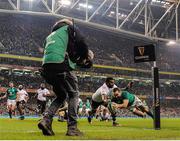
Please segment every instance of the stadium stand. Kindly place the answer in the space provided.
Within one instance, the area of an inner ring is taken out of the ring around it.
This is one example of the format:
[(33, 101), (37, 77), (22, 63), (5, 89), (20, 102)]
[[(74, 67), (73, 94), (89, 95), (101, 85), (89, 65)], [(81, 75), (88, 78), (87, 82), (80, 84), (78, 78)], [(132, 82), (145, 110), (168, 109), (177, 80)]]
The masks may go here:
[[(0, 46), (1, 53), (21, 55), (31, 56), (38, 57), (42, 57), (42, 53), (40, 53), (40, 49), (43, 45), (43, 41), (50, 31), (53, 23), (58, 20), (57, 18), (37, 16), (28, 16), (12, 14), (10, 15), (0, 14), (1, 21), (0, 26), (0, 37), (1, 41)], [(95, 63), (97, 64), (112, 65), (128, 67), (145, 68), (151, 68), (152, 64), (151, 63), (133, 64), (133, 47), (138, 45), (142, 45), (146, 44), (153, 43), (152, 41), (145, 39), (141, 39), (116, 33), (108, 32), (92, 27), (88, 27), (81, 24), (78, 24), (79, 27), (81, 27), (86, 36), (86, 38), (90, 47), (95, 53), (95, 58), (96, 56)], [(180, 54), (180, 49), (173, 47), (167, 47), (165, 43), (158, 43), (157, 48), (157, 60), (160, 70), (171, 71), (179, 71), (180, 65), (177, 60), (180, 60), (179, 52)]]
[[(59, 19), (53, 17), (33, 16), (14, 14), (5, 14), (0, 13), (0, 54), (9, 54), (26, 56), (33, 57), (42, 57), (41, 51), (45, 38), (50, 32), (52, 24)], [(155, 42), (145, 39), (139, 39), (139, 38), (121, 34), (122, 33), (116, 33), (104, 31), (97, 28), (78, 24), (79, 27), (81, 27), (86, 36), (86, 40), (88, 41), (88, 44), (95, 54), (95, 64), (107, 65), (125, 67), (131, 67), (143, 69), (151, 69), (152, 63), (145, 63), (137, 64), (133, 63), (133, 47), (139, 45), (153, 43)], [(179, 100), (174, 100), (180, 97), (180, 81), (167, 82), (169, 80), (161, 82), (162, 115), (167, 117), (172, 116), (180, 116), (178, 105)], [(171, 47), (166, 46), (166, 43), (160, 42), (157, 45), (157, 62), (160, 70), (165, 71), (172, 71), (176, 72), (180, 71), (180, 65), (179, 61), (180, 59), (179, 52), (180, 54), (180, 49), (175, 47)], [(13, 81), (17, 84), (24, 84), (26, 88), (31, 89), (37, 89), (40, 83), (44, 81), (39, 74), (35, 75), (31, 73), (29, 74), (21, 74), (15, 73), (11, 71), (0, 71), (0, 83), (2, 87), (7, 87), (9, 81)], [(89, 93), (93, 93), (104, 82), (105, 78), (96, 77), (79, 75), (79, 87), (81, 92)], [(152, 82), (143, 82), (140, 80), (134, 82), (133, 90), (136, 94), (141, 96), (141, 98), (145, 96), (148, 101), (152, 106)], [(152, 75), (143, 73), (141, 75), (137, 72), (129, 72), (121, 70), (105, 69), (100, 69), (94, 68), (89, 71), (104, 74), (106, 74), (133, 76), (146, 77), (148, 78)], [(0, 58), (1, 64), (22, 66), (39, 67), (41, 66), (41, 62), (22, 60), (13, 59), (7, 58)], [(117, 79), (116, 81), (117, 85), (121, 87), (125, 87), (130, 80), (123, 79), (125, 80)], [(128, 112), (121, 111), (119, 115), (124, 116), (133, 116)], [(6, 109), (2, 106), (6, 103), (1, 103), (0, 114), (4, 114)], [(32, 93), (30, 102), (34, 101)], [(32, 107), (36, 105), (33, 103), (29, 103)], [(174, 78), (172, 75), (168, 77)], [(165, 78), (162, 75), (161, 78)]]

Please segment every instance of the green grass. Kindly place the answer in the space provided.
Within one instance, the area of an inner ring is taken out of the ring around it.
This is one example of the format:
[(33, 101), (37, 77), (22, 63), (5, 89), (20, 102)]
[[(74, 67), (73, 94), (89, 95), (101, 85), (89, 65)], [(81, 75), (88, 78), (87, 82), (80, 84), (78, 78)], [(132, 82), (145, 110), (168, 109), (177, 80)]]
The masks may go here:
[(101, 122), (97, 120), (93, 120), (93, 124), (89, 125), (86, 119), (80, 119), (78, 125), (80, 130), (84, 132), (85, 135), (81, 137), (71, 137), (65, 136), (66, 130), (66, 122), (59, 122), (55, 119), (53, 123), (53, 127), (55, 134), (55, 136), (47, 137), (48, 136), (43, 136), (39, 129), (37, 127), (38, 119), (26, 119), (23, 121), (21, 121), (17, 119), (0, 119), (0, 139), (7, 140), (22, 140), (20, 139), (27, 140), (72, 140), (99, 140), (103, 139), (106, 140), (115, 139), (113, 140), (120, 139), (142, 139), (161, 140), (170, 139), (174, 140), (176, 139), (180, 139), (180, 118), (175, 118), (177, 119), (162, 119), (161, 122), (161, 130), (154, 130), (153, 127), (153, 121), (150, 119), (118, 119), (118, 122), (122, 124), (122, 127), (112, 127), (112, 122)]

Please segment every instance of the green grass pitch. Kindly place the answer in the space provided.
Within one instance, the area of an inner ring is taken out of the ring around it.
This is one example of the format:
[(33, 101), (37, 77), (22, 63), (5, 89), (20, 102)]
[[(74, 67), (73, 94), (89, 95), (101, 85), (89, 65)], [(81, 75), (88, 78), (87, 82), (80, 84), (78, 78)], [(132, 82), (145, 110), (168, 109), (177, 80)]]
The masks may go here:
[(20, 139), (27, 140), (99, 140), (103, 139), (106, 140), (113, 139), (111, 140), (122, 139), (124, 140), (129, 139), (144, 139), (142, 140), (149, 139), (154, 140), (154, 139), (158, 140), (173, 139), (171, 140), (180, 139), (180, 118), (165, 118), (161, 119), (161, 130), (154, 130), (153, 127), (153, 123), (152, 119), (126, 118), (118, 118), (118, 122), (122, 124), (122, 127), (112, 127), (112, 122), (101, 122), (95, 119), (93, 120), (93, 124), (88, 124), (86, 119), (79, 119), (78, 122), (79, 129), (84, 132), (84, 136), (80, 137), (71, 137), (65, 136), (66, 130), (66, 122), (58, 122), (56, 118), (55, 120), (54, 118), (53, 127), (55, 134), (55, 136), (43, 136), (39, 129), (37, 127), (38, 119), (26, 119), (22, 121), (21, 121), (17, 119), (7, 119), (1, 118), (0, 121), (0, 139), (7, 140), (22, 140)]

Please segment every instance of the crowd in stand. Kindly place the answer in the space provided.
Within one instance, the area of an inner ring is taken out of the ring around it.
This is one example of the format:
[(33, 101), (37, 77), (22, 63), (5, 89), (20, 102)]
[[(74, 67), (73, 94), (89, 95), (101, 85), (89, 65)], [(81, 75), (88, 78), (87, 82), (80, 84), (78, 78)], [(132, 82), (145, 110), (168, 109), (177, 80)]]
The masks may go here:
[[(11, 81), (15, 82), (15, 84), (20, 85), (18, 84), (23, 84), (26, 88), (31, 89), (36, 89), (38, 88), (40, 83), (44, 82), (44, 80), (40, 75), (39, 73), (36, 74), (32, 72), (25, 72), (24, 74), (12, 72), (8, 72), (4, 71), (3, 73), (1, 70), (0, 75), (0, 83), (2, 87), (8, 87), (8, 82)], [(131, 80), (119, 78), (116, 78), (116, 85), (122, 88), (126, 87), (127, 84), (131, 81), (133, 81), (133, 87), (132, 92), (137, 95), (143, 95), (151, 97), (152, 95), (151, 90), (152, 92), (152, 80), (148, 79), (149, 80), (144, 79), (144, 80), (139, 79)], [(79, 88), (80, 92), (87, 92), (94, 93), (105, 81), (105, 77), (94, 76), (90, 75), (77, 74), (78, 76)], [(161, 98), (163, 98), (166, 96), (171, 96), (176, 97), (180, 96), (180, 82), (178, 81), (172, 81), (164, 80), (160, 80), (160, 88)]]
[[(0, 13), (0, 53), (7, 54), (13, 54), (18, 55), (38, 57), (42, 57), (41, 49), (46, 36), (50, 33), (51, 27), (54, 22), (59, 19), (52, 17), (32, 16)], [(95, 57), (94, 64), (100, 64), (127, 67), (132, 67), (146, 69), (151, 69), (152, 63), (147, 63), (135, 64), (133, 60), (133, 47), (138, 45), (142, 45), (151, 43), (153, 42), (146, 39), (141, 39), (125, 35), (118, 33), (114, 33), (101, 30), (97, 28), (78, 24), (86, 36), (86, 39), (90, 48), (95, 53)], [(165, 47), (165, 43), (158, 43), (157, 56), (157, 62), (160, 70), (169, 71), (180, 71), (180, 55), (179, 57), (180, 49), (178, 48), (170, 48), (166, 46)], [(164, 97), (176, 97), (180, 96), (180, 82), (172, 82), (167, 84), (164, 82), (160, 84), (161, 99), (163, 99), (162, 114), (164, 116), (180, 116), (180, 110), (177, 102), (167, 102)], [(10, 73), (6, 74), (2, 73), (0, 75), (0, 83), (2, 87), (7, 87), (8, 81), (13, 81), (17, 84), (23, 84), (26, 88), (37, 89), (40, 83), (45, 81), (39, 76), (31, 74), (27, 75), (15, 75)], [(94, 93), (98, 87), (100, 87), (104, 82), (105, 78), (101, 78), (88, 76), (82, 77), (79, 76), (79, 88), (81, 92), (89, 92)], [(133, 88), (132, 90), (135, 94), (148, 97), (152, 103), (152, 82), (143, 82), (140, 80), (134, 82)], [(12, 59), (0, 58), (0, 64), (11, 64), (27, 66), (40, 67), (41, 63), (40, 62), (24, 61), (26, 60), (15, 61)], [(129, 81), (117, 79), (116, 84), (120, 87), (125, 87)], [(106, 73), (121, 74), (122, 70), (118, 71), (102, 69), (100, 73)], [(120, 111), (119, 115), (124, 116), (132, 116), (129, 112)], [(0, 115), (5, 109), (5, 101), (0, 106)], [(30, 103), (33, 107), (36, 104)], [(96, 71), (93, 67), (92, 71)], [(134, 71), (134, 75), (136, 75)], [(29, 100), (32, 102), (33, 100)]]
[[(50, 33), (52, 24), (59, 19), (51, 17), (33, 16), (21, 15), (0, 13), (0, 17), (1, 21), (0, 26), (0, 49), (1, 53), (21, 55), (40, 57), (42, 57), (42, 53), (40, 51), (46, 36)], [(118, 33), (114, 33), (81, 24), (77, 24), (85, 34), (88, 44), (95, 54), (95, 63), (98, 64), (110, 65), (130, 67), (150, 69), (153, 63), (147, 63), (135, 64), (133, 60), (133, 47), (138, 45), (142, 45), (151, 43), (155, 43), (151, 41), (146, 39), (141, 39), (125, 35)], [(157, 57), (158, 65), (161, 70), (172, 71), (179, 71), (180, 65), (179, 61), (180, 57), (178, 54), (180, 53), (180, 49), (167, 47), (164, 43), (158, 43), (157, 53)]]
[[(180, 116), (180, 112), (179, 106), (180, 108), (179, 100), (175, 100), (180, 97), (180, 82), (172, 82), (168, 83), (165, 81), (160, 83), (160, 87), (161, 107), (161, 115), (165, 117), (176, 117)], [(16, 88), (20, 83), (24, 85), (26, 89), (38, 89), (40, 83), (44, 82), (44, 81), (40, 75), (30, 74), (17, 74), (1, 73), (0, 77), (0, 81), (1, 87), (8, 87), (8, 82), (11, 81), (15, 82), (15, 83)], [(82, 94), (91, 94), (93, 93), (104, 83), (105, 79), (104, 77), (100, 78), (101, 77), (84, 76), (78, 75), (79, 85), (79, 91), (84, 93)], [(152, 106), (153, 101), (152, 86), (152, 82), (139, 80), (135, 80), (133, 84), (133, 87), (129, 91), (137, 95), (142, 98), (146, 97), (145, 98), (145, 99), (148, 104), (148, 105)], [(133, 80), (121, 79), (116, 78), (116, 85), (122, 88), (126, 87), (128, 83)], [(34, 93), (29, 93), (30, 99), (28, 103), (28, 104), (31, 108), (32, 109), (36, 107), (36, 100), (34, 97)], [(118, 115), (122, 117), (128, 116), (131, 117), (135, 117), (132, 113), (125, 110), (120, 110)], [(4, 99), (1, 103), (0, 114), (2, 114), (6, 113), (6, 100)], [(36, 113), (35, 112), (28, 110), (27, 115), (33, 115)], [(91, 97), (91, 95), (83, 96), (85, 95), (81, 96), (84, 101), (86, 97)], [(47, 88), (51, 90), (51, 87), (47, 84)], [(1, 95), (3, 95), (2, 92)]]

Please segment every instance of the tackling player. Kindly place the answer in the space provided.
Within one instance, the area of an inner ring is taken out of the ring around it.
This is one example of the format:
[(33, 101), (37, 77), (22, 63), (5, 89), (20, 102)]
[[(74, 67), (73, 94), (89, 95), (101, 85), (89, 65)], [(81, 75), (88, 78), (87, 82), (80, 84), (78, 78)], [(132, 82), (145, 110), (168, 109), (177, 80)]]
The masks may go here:
[(28, 93), (23, 89), (23, 85), (19, 85), (18, 89), (19, 91), (17, 93), (17, 101), (16, 99), (17, 103), (17, 108), (20, 114), (20, 115), (19, 119), (24, 120), (25, 116), (24, 118), (24, 114), (25, 104), (26, 104), (28, 99), (29, 99)]
[[(96, 112), (98, 107), (101, 105), (107, 106), (107, 95), (111, 89), (117, 87), (115, 84), (115, 80), (111, 77), (107, 77), (109, 78), (106, 78), (106, 82), (99, 88), (97, 90), (92, 96), (92, 101), (91, 105), (92, 109), (89, 113), (88, 120), (89, 123), (91, 123), (92, 119)], [(113, 121), (113, 126), (119, 126), (119, 125), (116, 121), (116, 117), (112, 112), (111, 114)]]
[[(145, 106), (142, 102), (137, 96), (126, 91), (123, 91), (119, 88), (115, 88), (109, 92), (108, 96), (109, 100), (108, 104), (109, 106), (107, 107), (114, 107), (116, 109), (128, 108), (131, 111), (136, 115), (140, 116), (141, 117), (145, 117), (147, 113), (152, 119), (153, 117), (153, 115), (147, 106)], [(114, 110), (113, 108), (112, 110)]]
[(6, 94), (2, 97), (0, 97), (0, 99), (3, 99), (7, 97), (8, 98), (7, 101), (7, 107), (10, 119), (11, 117), (12, 119), (12, 114), (15, 115), (16, 101), (17, 94), (18, 90), (14, 87), (14, 83), (13, 82), (9, 82), (9, 87), (6, 92)]

